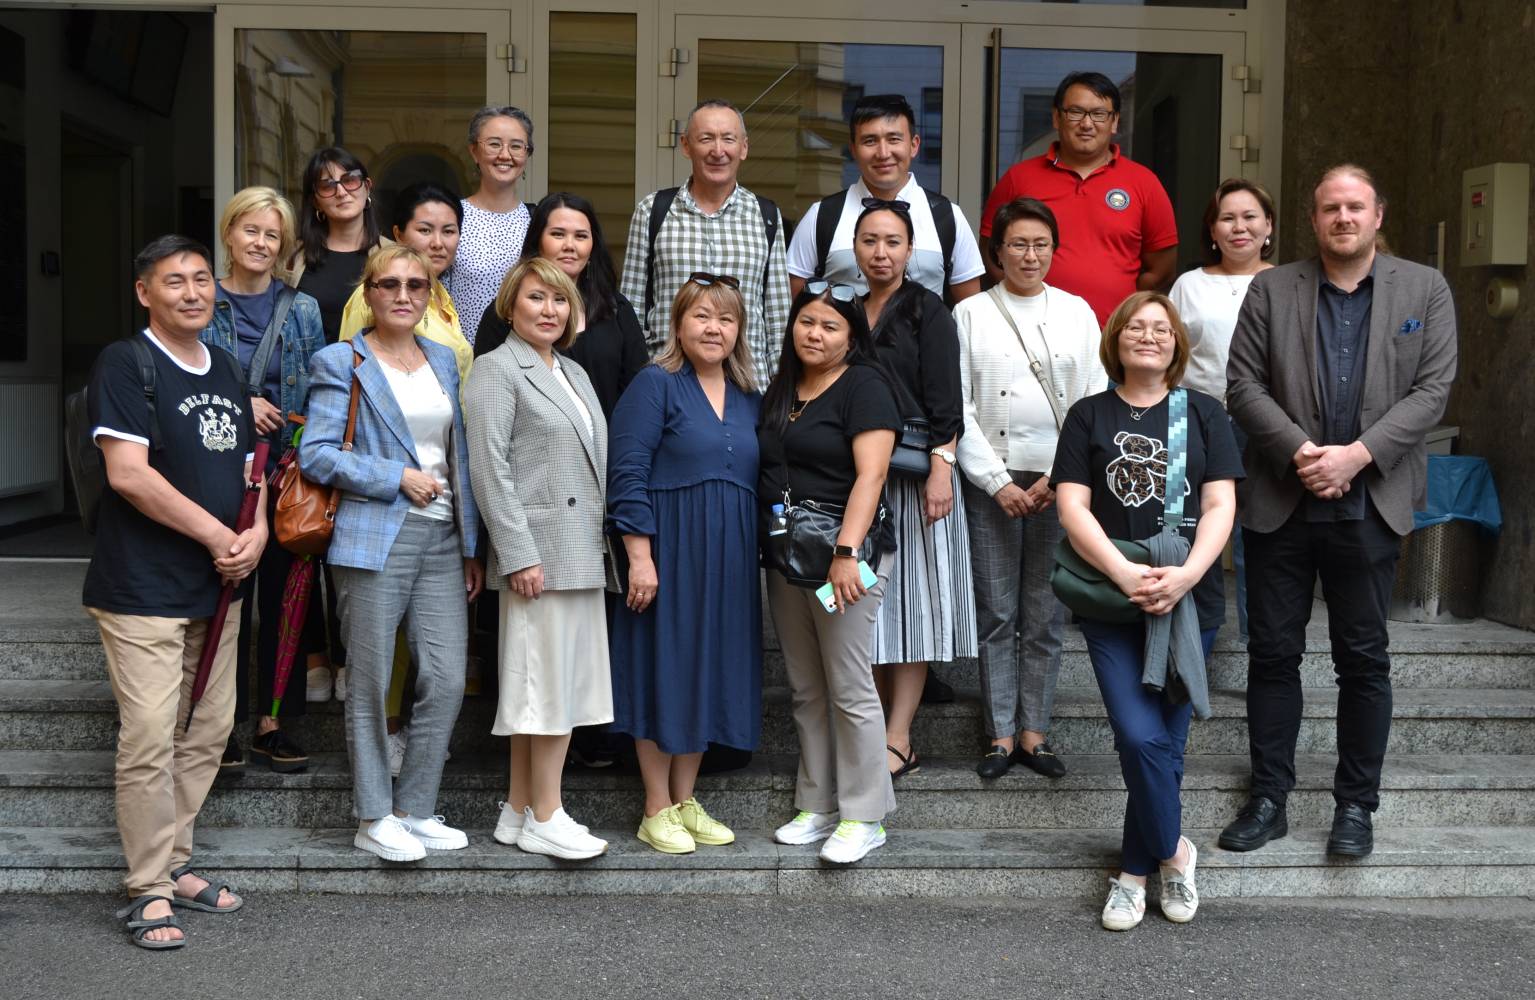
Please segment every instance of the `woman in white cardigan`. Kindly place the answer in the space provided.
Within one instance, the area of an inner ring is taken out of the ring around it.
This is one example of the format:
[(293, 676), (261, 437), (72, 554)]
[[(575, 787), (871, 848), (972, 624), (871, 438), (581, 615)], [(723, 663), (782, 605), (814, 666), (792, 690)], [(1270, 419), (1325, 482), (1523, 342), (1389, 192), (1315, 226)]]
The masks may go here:
[(997, 210), (987, 251), (1004, 275), (1001, 285), (958, 303), (954, 312), (959, 334), (965, 429), (957, 448), (970, 535), (976, 598), (980, 672), (989, 745), (976, 770), (984, 778), (1000, 777), (1016, 762), (1052, 779), (1065, 774), (1065, 766), (1046, 741), (1060, 663), (1064, 612), (1048, 585), (1054, 551), (1061, 534), (1049, 481), (1061, 422), (1073, 402), (1107, 388), (1107, 376), (1098, 358), (1100, 331), (1093, 311), (1085, 300), (1044, 283), (1060, 234), (1051, 209), (1036, 199), (1018, 198)]

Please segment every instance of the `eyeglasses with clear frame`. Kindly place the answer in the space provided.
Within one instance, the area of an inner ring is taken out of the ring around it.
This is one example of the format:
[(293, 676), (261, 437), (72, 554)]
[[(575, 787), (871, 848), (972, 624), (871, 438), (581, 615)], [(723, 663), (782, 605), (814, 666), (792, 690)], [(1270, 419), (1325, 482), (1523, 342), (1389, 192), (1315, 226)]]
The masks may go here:
[(497, 156), (504, 152), (508, 153), (515, 158), (521, 158), (527, 155), (530, 148), (528, 143), (518, 139), (504, 140), (498, 137), (493, 137), (479, 140), (479, 144), (491, 155)]
[(1055, 248), (1052, 242), (1042, 240), (1033, 242), (1019, 241), (1012, 241), (1004, 244), (1003, 249), (1011, 256), (1021, 258), (1025, 257), (1032, 251), (1037, 258), (1043, 258), (1050, 255)]
[(1174, 338), (1174, 328), (1169, 324), (1145, 324), (1133, 322), (1126, 325), (1123, 329), (1123, 333), (1128, 335), (1133, 339), (1145, 342), (1164, 343)]

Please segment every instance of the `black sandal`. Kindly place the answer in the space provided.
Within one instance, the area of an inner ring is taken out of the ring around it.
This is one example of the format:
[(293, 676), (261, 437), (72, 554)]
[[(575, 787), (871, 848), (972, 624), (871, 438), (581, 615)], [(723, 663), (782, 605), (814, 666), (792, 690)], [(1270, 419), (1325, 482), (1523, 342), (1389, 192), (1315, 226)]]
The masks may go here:
[[(183, 947), (186, 942), (186, 932), (174, 912), (161, 918), (143, 918), (142, 911), (148, 904), (165, 898), (153, 895), (145, 895), (132, 900), (127, 906), (116, 913), (116, 918), (125, 920), (125, 926), (132, 934), (134, 944), (147, 950), (168, 950)], [(145, 937), (150, 931), (167, 927), (181, 931), (183, 937), (167, 940), (149, 940)]]
[[(243, 907), (243, 898), (235, 894), (229, 884), (216, 884), (210, 881), (208, 885), (193, 897), (186, 897), (173, 894), (171, 901), (173, 907), (212, 913), (231, 913)], [(202, 879), (189, 864), (170, 873), (173, 882), (178, 882), (181, 877), (190, 874)], [(217, 905), (220, 894), (227, 890), (235, 901), (234, 905), (227, 907), (221, 907)]]
[(903, 754), (892, 745), (887, 745), (887, 750), (901, 761), (901, 766), (895, 771), (891, 773), (891, 780), (897, 779), (906, 775), (920, 770), (920, 761), (914, 748), (910, 748), (908, 754)]

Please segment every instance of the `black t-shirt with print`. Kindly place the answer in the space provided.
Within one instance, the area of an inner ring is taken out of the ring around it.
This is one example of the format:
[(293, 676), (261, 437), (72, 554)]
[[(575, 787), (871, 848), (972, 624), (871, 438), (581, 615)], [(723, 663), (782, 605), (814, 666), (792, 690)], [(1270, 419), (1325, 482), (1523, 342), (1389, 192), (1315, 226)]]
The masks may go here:
[(901, 431), (902, 419), (893, 394), (881, 372), (869, 365), (854, 364), (816, 398), (808, 402), (796, 420), (790, 422), (782, 436), (764, 424), (758, 427), (760, 462), (758, 498), (763, 508), (782, 501), (786, 468), (792, 500), (813, 500), (845, 505), (857, 478), (851, 442), (858, 434), (873, 430)]
[[(1168, 404), (1166, 398), (1134, 419), (1131, 408), (1112, 388), (1076, 402), (1068, 412), (1058, 441), (1051, 486), (1064, 482), (1088, 486), (1091, 491), (1091, 512), (1109, 537), (1122, 540), (1143, 540), (1161, 531), (1167, 458)], [(1200, 487), (1208, 481), (1244, 479), (1244, 471), (1226, 413), (1219, 402), (1202, 392), (1187, 391), (1189, 432), (1183, 521), (1180, 531), (1192, 543), (1200, 514)], [(1193, 590), (1201, 630), (1220, 626), (1224, 619), (1223, 571), (1218, 559)]]
[[(178, 491), (233, 529), (244, 492), (244, 467), (254, 439), (253, 423), (237, 363), (218, 348), (208, 348), (206, 372), (190, 371), (155, 344), (150, 347), (156, 366), (155, 400), (161, 447), (149, 451), (149, 464)], [(114, 613), (204, 619), (214, 613), (222, 585), (206, 547), (193, 539), (148, 517), (112, 489), (108, 483), (102, 494), (94, 551), (84, 584), (83, 604)], [(130, 343), (122, 340), (107, 347), (97, 359), (88, 390), (89, 420), (99, 444), (103, 437), (117, 437), (148, 445), (151, 424), (139, 369)]]

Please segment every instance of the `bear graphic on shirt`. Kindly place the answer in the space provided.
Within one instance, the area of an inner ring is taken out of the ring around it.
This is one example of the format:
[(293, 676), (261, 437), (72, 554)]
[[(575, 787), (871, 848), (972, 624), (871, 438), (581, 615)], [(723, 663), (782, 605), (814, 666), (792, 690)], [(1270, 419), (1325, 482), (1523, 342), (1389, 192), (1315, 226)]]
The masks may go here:
[[(1166, 445), (1160, 440), (1144, 435), (1122, 431), (1115, 435), (1114, 442), (1120, 449), (1121, 455), (1107, 465), (1106, 474), (1110, 491), (1123, 506), (1137, 508), (1153, 500), (1163, 502), (1168, 456)], [(1186, 481), (1184, 487), (1185, 497), (1191, 491)]]

